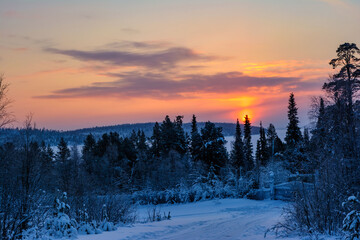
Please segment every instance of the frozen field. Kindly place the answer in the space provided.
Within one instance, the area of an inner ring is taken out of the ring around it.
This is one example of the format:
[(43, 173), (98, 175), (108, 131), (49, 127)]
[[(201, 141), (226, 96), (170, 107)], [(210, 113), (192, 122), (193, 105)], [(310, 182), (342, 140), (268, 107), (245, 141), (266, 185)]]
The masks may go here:
[[(281, 218), (282, 208), (287, 204), (281, 201), (270, 201), (272, 200), (259, 201), (243, 199), (224, 199), (220, 200), (213, 200), (194, 203), (171, 205), (162, 205), (157, 207), (162, 213), (170, 211), (172, 216), (171, 220), (164, 220), (159, 222), (141, 223), (148, 216), (148, 211), (154, 207), (142, 206), (138, 207), (138, 220), (139, 222), (130, 227), (119, 227), (115, 232), (106, 232), (99, 235), (94, 235), (78, 236), (82, 240), (118, 240), (122, 239), (133, 240), (139, 239), (176, 240), (182, 240), (193, 239), (191, 240), (210, 239), (220, 240), (225, 239), (240, 239), (251, 240), (264, 239), (264, 234), (268, 228), (277, 223)], [(269, 233), (265, 239), (275, 239), (274, 233)], [(301, 239), (299, 238), (290, 238), (293, 239)]]

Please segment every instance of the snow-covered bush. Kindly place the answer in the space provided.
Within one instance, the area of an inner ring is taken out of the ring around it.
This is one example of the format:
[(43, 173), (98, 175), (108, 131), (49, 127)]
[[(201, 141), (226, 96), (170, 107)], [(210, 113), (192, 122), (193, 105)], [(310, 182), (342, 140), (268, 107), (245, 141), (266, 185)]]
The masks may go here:
[(67, 213), (70, 209), (69, 205), (64, 202), (67, 198), (67, 194), (63, 192), (63, 194), (60, 198), (56, 198), (54, 203), (53, 214), (46, 219), (45, 222), (44, 228), (46, 232), (46, 235), (55, 237), (56, 238), (75, 238), (77, 235), (77, 229), (78, 225), (75, 220), (70, 218)]
[(200, 176), (194, 180), (192, 184), (182, 182), (176, 186), (176, 188), (167, 189), (162, 191), (154, 191), (150, 189), (139, 191), (132, 194), (133, 201), (142, 205), (151, 204), (174, 203), (184, 203), (216, 198), (238, 197), (244, 196), (250, 189), (252, 185), (252, 180), (246, 177), (240, 178), (236, 184), (235, 180), (231, 180), (231, 178), (227, 178), (223, 180), (214, 175), (209, 174), (208, 176)]
[(353, 196), (349, 196), (351, 197), (348, 197), (347, 201), (343, 203), (343, 206), (349, 209), (351, 211), (347, 213), (347, 214), (343, 221), (343, 230), (348, 233), (347, 234), (347, 238), (352, 240), (355, 239), (359, 239), (360, 237), (360, 202), (357, 197)]
[(135, 211), (130, 198), (126, 195), (115, 194), (109, 195), (98, 196), (92, 195), (74, 198), (72, 202), (72, 206), (71, 216), (75, 216), (78, 223), (78, 230), (79, 234), (96, 234), (100, 233), (104, 231), (111, 231), (115, 230), (118, 224), (130, 223), (134, 222), (135, 218)]

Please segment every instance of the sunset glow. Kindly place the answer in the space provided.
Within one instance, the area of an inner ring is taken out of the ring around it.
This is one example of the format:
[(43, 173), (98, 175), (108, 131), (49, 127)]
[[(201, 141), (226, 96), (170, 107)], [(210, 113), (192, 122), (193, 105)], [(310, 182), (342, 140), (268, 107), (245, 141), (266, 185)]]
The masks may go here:
[(192, 114), (196, 114), (199, 121), (235, 122), (237, 118), (242, 120), (246, 114), (255, 126), (262, 120), (265, 126), (271, 122), (280, 127), (286, 126), (286, 109), (289, 92), (294, 92), (299, 108), (301, 125), (307, 125), (307, 110), (310, 103), (310, 97), (321, 93), (321, 87), (332, 71), (328, 63), (334, 55), (334, 49), (344, 41), (356, 42), (360, 37), (360, 31), (354, 31), (354, 24), (360, 21), (359, 13), (360, 3), (354, 0), (334, 1), (311, 0), (301, 1), (278, 0), (272, 1), (204, 1), (89, 1), (81, 0), (68, 2), (60, 1), (19, 1), (5, 0), (0, 2), (0, 70), (11, 85), (9, 94), (14, 101), (11, 109), (18, 121), (14, 126), (20, 126), (26, 114), (32, 112), (39, 127), (66, 129), (124, 123), (162, 121), (165, 115), (185, 115), (185, 121), (190, 121)]

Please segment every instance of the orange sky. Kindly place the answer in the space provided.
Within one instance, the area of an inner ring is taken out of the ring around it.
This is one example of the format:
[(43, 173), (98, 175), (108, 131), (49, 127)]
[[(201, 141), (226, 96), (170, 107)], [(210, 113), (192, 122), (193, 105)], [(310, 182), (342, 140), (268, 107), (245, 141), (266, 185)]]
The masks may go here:
[(311, 96), (321, 94), (321, 85), (333, 71), (327, 63), (334, 57), (337, 46), (345, 41), (359, 43), (360, 35), (358, 28), (360, 4), (357, 0), (280, 0), (268, 1), (234, 0), (216, 1), (212, 0), (182, 1), (106, 1), (82, 0), (67, 2), (55, 0), (51, 1), (17, 1), (3, 0), (0, 4), (0, 70), (11, 85), (9, 95), (14, 100), (11, 109), (18, 121), (13, 126), (20, 126), (27, 113), (32, 112), (38, 127), (58, 129), (68, 129), (124, 123), (162, 121), (165, 115), (185, 115), (185, 121), (189, 121), (192, 114), (196, 114), (199, 121), (234, 122), (248, 113), (255, 126), (262, 120), (265, 126), (271, 122), (280, 128), (285, 127), (288, 95), (293, 91), (299, 106), (301, 126), (308, 124), (307, 114)]

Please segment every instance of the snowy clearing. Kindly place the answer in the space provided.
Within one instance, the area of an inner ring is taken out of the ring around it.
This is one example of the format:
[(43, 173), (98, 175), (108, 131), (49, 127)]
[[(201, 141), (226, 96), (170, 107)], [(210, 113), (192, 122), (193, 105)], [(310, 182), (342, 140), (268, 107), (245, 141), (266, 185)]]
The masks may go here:
[[(212, 200), (193, 203), (170, 205), (158, 205), (156, 209), (160, 209), (162, 214), (171, 212), (171, 220), (165, 220), (158, 222), (141, 223), (148, 215), (148, 211), (153, 209), (155, 206), (139, 206), (138, 211), (138, 223), (130, 227), (119, 227), (115, 232), (105, 232), (99, 235), (87, 235), (78, 236), (82, 240), (94, 240), (147, 239), (169, 239), (174, 240), (195, 239), (214, 239), (218, 240), (225, 239), (243, 239), (248, 240), (264, 239), (264, 234), (268, 228), (277, 223), (281, 218), (282, 209), (287, 203), (280, 201), (270, 201), (272, 200), (259, 201), (244, 199), (223, 199), (219, 200)], [(274, 233), (268, 233), (266, 239), (275, 239)], [(301, 239), (299, 238), (286, 238), (289, 239)]]

